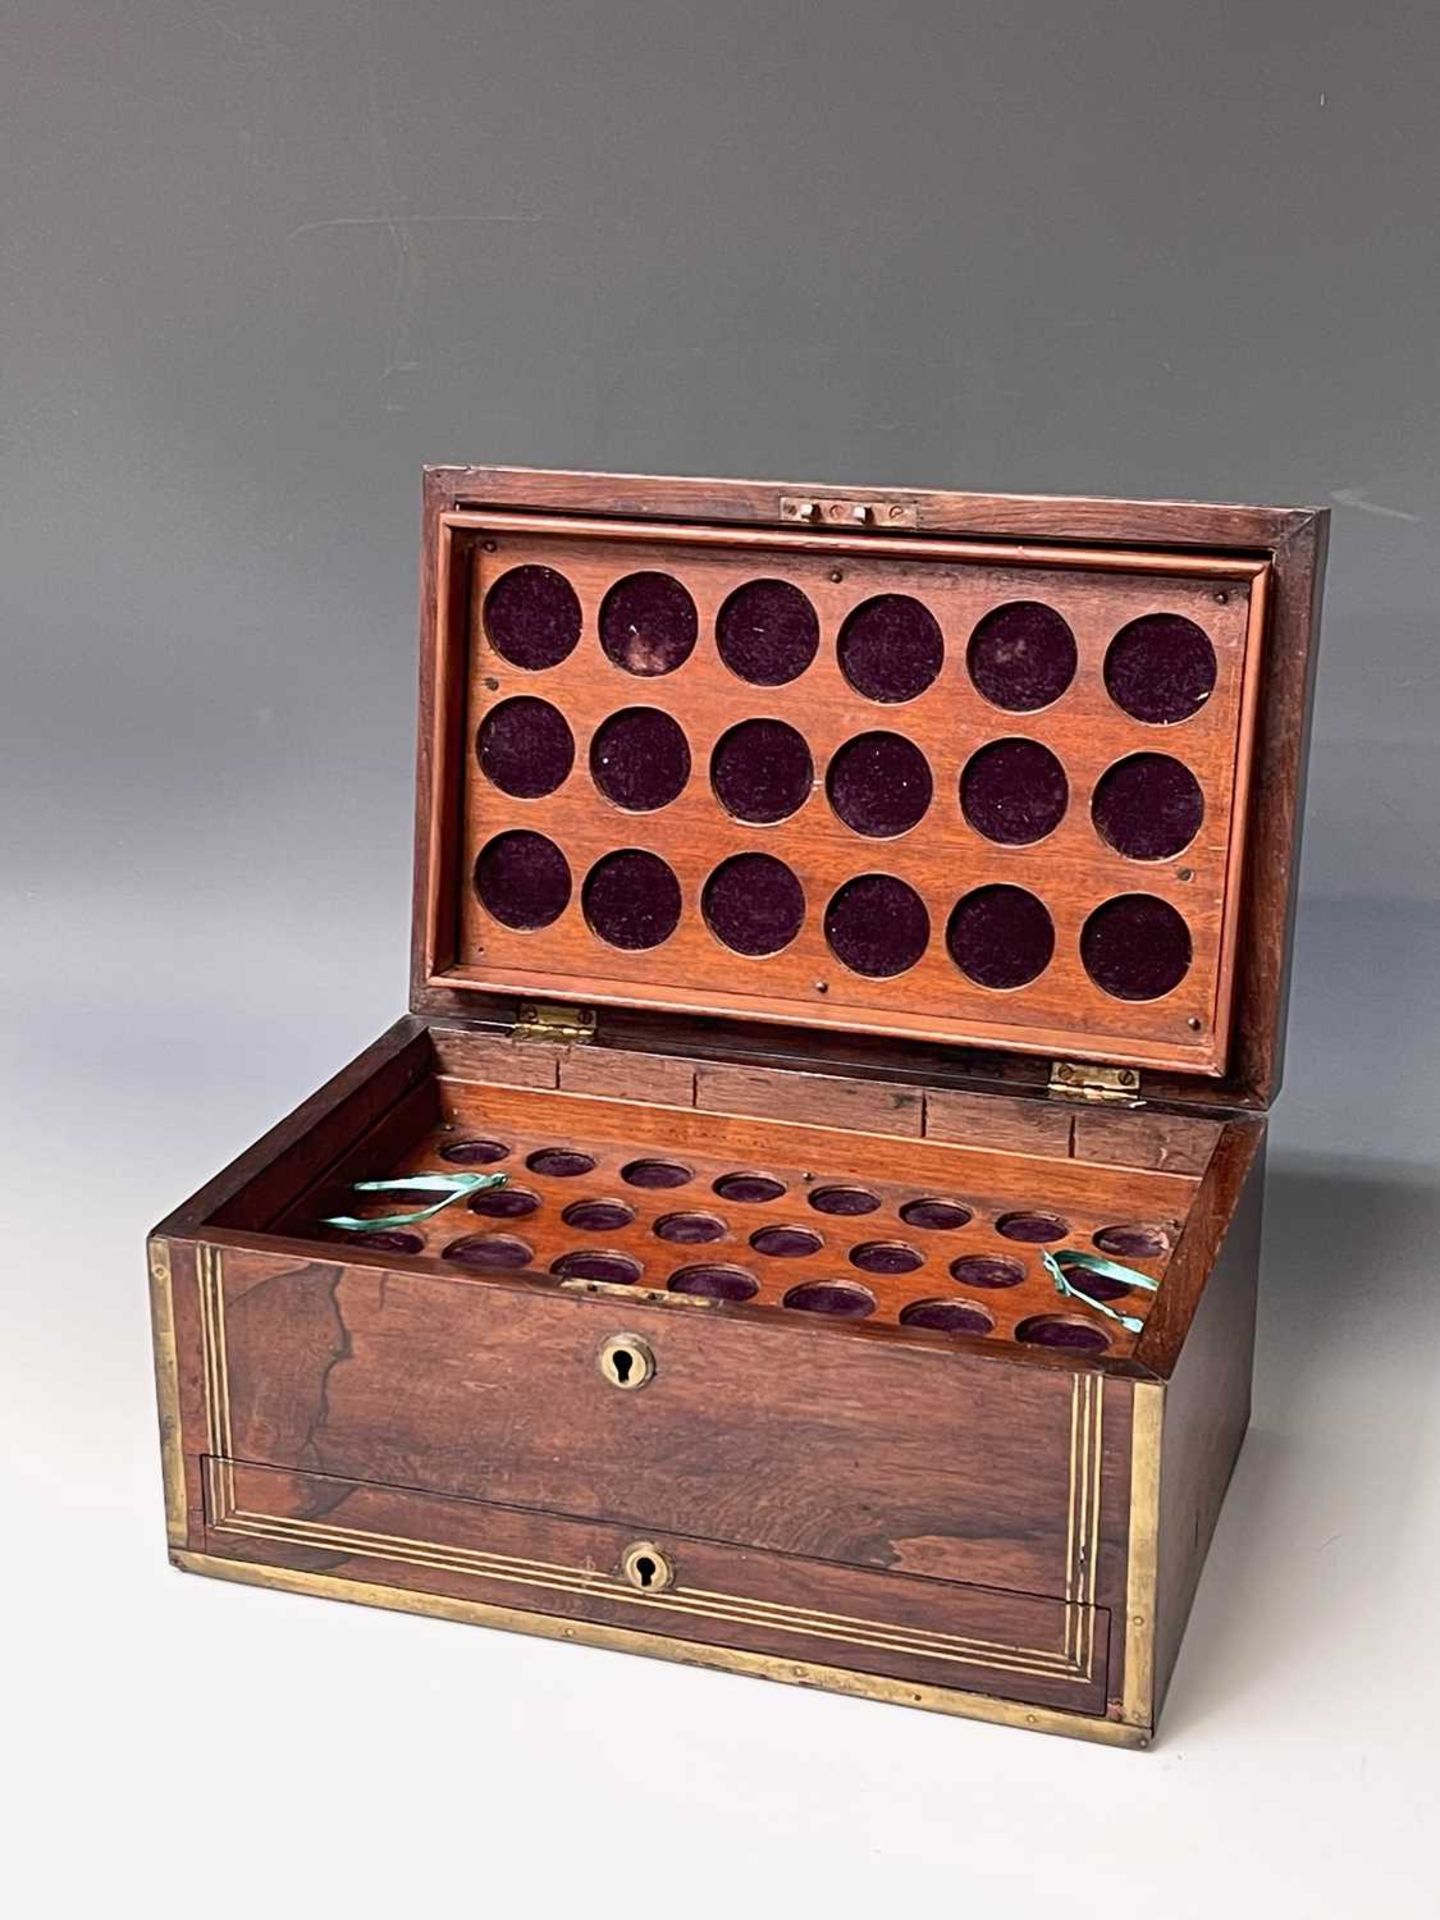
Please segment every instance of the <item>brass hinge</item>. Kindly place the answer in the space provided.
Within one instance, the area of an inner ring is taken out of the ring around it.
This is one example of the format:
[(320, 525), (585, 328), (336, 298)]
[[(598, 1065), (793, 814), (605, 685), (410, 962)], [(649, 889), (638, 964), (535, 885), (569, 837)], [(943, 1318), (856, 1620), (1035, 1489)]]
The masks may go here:
[(918, 510), (913, 502), (864, 500), (848, 497), (813, 497), (781, 496), (781, 518), (814, 526), (879, 529), (915, 529), (918, 523)]
[(692, 1307), (715, 1308), (723, 1303), (718, 1299), (708, 1296), (677, 1293), (618, 1282), (606, 1282), (576, 1277), (560, 1280), (560, 1290), (572, 1293), (616, 1298), (668, 1308)]
[(521, 1003), (511, 1030), (512, 1038), (524, 1040), (542, 1040), (558, 1044), (584, 1045), (594, 1040), (596, 1028), (596, 1016), (593, 1010), (567, 1004), (535, 1003)]
[(1138, 1104), (1140, 1097), (1140, 1077), (1137, 1069), (1126, 1067), (1110, 1067), (1091, 1063), (1061, 1061), (1053, 1063), (1049, 1083), (1050, 1093), (1088, 1101), (1105, 1101)]

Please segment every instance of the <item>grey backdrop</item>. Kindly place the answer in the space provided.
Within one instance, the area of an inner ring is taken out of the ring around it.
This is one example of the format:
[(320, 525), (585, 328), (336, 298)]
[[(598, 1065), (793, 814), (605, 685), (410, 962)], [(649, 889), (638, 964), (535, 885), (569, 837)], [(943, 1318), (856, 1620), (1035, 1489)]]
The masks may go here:
[[(337, 1808), (352, 1785), (343, 1692), (322, 1695), (303, 1744), (330, 1757), (321, 1778), (297, 1770), (289, 1702), (341, 1645), (389, 1693), (366, 1730), (429, 1752), (455, 1692), (515, 1690), (504, 1754), (465, 1744), (504, 1817), (490, 1859), (521, 1870), (527, 1833), (511, 1770), (526, 1756), (578, 1797), (598, 1849), (610, 1830), (586, 1766), (639, 1686), (691, 1766), (732, 1737), (747, 1758), (731, 1781), (771, 1875), (828, 1858), (836, 1899), (964, 1859), (947, 1782), (1035, 1875), (1118, 1871), (1104, 1835), (1074, 1834), (1053, 1856), (1008, 1822), (997, 1781), (1099, 1782), (1094, 1756), (857, 1710), (666, 1675), (398, 1623), (316, 1627), (295, 1604), (177, 1582), (162, 1567), (138, 1246), (143, 1228), (389, 1021), (404, 1001), (419, 466), (446, 459), (937, 485), (1317, 502), (1335, 509), (1287, 1086), (1278, 1117), (1256, 1421), (1172, 1699), (1172, 1758), (1124, 1781), (1141, 1826), (1125, 1871), (1160, 1874), (1202, 1811), (1231, 1835), (1169, 1899), (1204, 1906), (1231, 1871), (1258, 1887), (1301, 1851), (1308, 1912), (1346, 1912), (1354, 1850), (1313, 1822), (1306, 1794), (1338, 1765), (1375, 1838), (1388, 1914), (1424, 1911), (1406, 1700), (1434, 1711), (1427, 1597), (1437, 1564), (1434, 1245), (1440, 862), (1435, 578), (1440, 14), (1432, 5), (930, 4), (594, 4), (9, 0), (0, 48), (0, 825), (8, 1214), (5, 1434), (18, 1531), (51, 1569), (27, 1618), (45, 1654), (26, 1666), (32, 1751), (55, 1756), (110, 1846), (62, 1871), (141, 1869), (146, 1825), (115, 1792), (153, 1715), (130, 1676), (229, 1647), (234, 1745), (277, 1798)], [(103, 1557), (132, 1656), (93, 1650), (85, 1594)], [(814, 1761), (839, 1753), (871, 1812), (859, 1820), (806, 1797)], [(437, 1786), (429, 1766), (392, 1788), (399, 1840)], [(187, 1778), (191, 1821), (174, 1866), (200, 1866), (203, 1799)]]

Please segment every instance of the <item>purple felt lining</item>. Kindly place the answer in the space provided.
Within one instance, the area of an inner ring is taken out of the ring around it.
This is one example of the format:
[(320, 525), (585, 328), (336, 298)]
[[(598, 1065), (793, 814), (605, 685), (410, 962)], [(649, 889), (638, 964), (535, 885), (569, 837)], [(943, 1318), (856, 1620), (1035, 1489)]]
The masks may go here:
[(526, 1158), (525, 1165), (529, 1170), (546, 1177), (557, 1178), (579, 1177), (593, 1170), (596, 1163), (592, 1156), (580, 1151), (559, 1147), (548, 1147), (535, 1150)]
[(412, 1232), (396, 1230), (378, 1230), (366, 1232), (346, 1232), (332, 1229), (325, 1237), (351, 1246), (398, 1254), (415, 1254), (423, 1251), (425, 1242), (422, 1236)]
[(826, 1214), (849, 1217), (861, 1216), (878, 1210), (881, 1203), (879, 1197), (868, 1189), (852, 1185), (831, 1184), (814, 1189), (808, 1196), (809, 1205), (815, 1210)]
[(927, 757), (911, 741), (890, 732), (873, 732), (848, 741), (838, 749), (829, 766), (826, 785), (831, 806), (843, 823), (867, 837), (893, 837), (911, 830), (927, 812), (933, 795), (933, 779)]
[(775, 686), (792, 682), (809, 667), (818, 649), (820, 630), (818, 615), (806, 595), (791, 583), (762, 578), (739, 587), (727, 598), (716, 621), (717, 648), (725, 665), (740, 678), (754, 685)]
[(484, 1270), (507, 1270), (525, 1268), (534, 1262), (534, 1248), (517, 1236), (494, 1234), (462, 1237), (444, 1248), (443, 1259)]
[(493, 1140), (470, 1138), (452, 1142), (440, 1148), (440, 1158), (452, 1164), (469, 1165), (489, 1165), (507, 1158), (512, 1150), (507, 1144)]
[(1110, 1338), (1103, 1330), (1089, 1323), (1054, 1315), (1036, 1315), (1023, 1321), (1015, 1328), (1015, 1339), (1020, 1342), (1076, 1352), (1102, 1352), (1110, 1346)]
[(1103, 1227), (1092, 1236), (1095, 1246), (1103, 1252), (1119, 1259), (1160, 1257), (1168, 1250), (1170, 1243), (1169, 1235), (1163, 1227), (1136, 1223), (1120, 1223)]
[(678, 797), (690, 777), (691, 757), (688, 741), (679, 724), (668, 713), (644, 707), (627, 709), (609, 716), (596, 731), (590, 750), (590, 768), (597, 787), (613, 804), (630, 811), (648, 811), (663, 807)]
[(796, 938), (805, 918), (805, 895), (799, 879), (782, 861), (761, 853), (742, 853), (724, 862), (707, 880), (702, 897), (702, 913), (709, 928), (726, 947), (746, 957), (763, 957), (780, 951)]
[(1050, 750), (1038, 742), (1020, 738), (1009, 738), (992, 742), (978, 750), (963, 769), (959, 794), (964, 815), (975, 830), (1000, 845), (1027, 845), (1044, 838), (1060, 824), (1068, 803), (1068, 783), (1062, 764)]
[(574, 1201), (561, 1212), (564, 1223), (577, 1230), (586, 1232), (615, 1231), (631, 1224), (635, 1217), (634, 1209), (622, 1201), (599, 1198)]
[(785, 1183), (770, 1176), (746, 1172), (736, 1172), (720, 1176), (713, 1184), (713, 1192), (736, 1203), (763, 1204), (783, 1197), (787, 1190)]
[(848, 1256), (851, 1264), (862, 1271), (878, 1275), (897, 1275), (912, 1272), (924, 1264), (924, 1256), (915, 1248), (899, 1241), (871, 1241), (853, 1247)]
[(993, 1289), (1006, 1288), (1021, 1283), (1025, 1277), (1025, 1268), (1021, 1263), (1006, 1256), (977, 1254), (963, 1256), (952, 1262), (949, 1269), (952, 1278), (962, 1285), (974, 1288)]
[(769, 1258), (799, 1258), (808, 1257), (820, 1251), (824, 1243), (820, 1235), (807, 1228), (783, 1225), (761, 1227), (751, 1234), (749, 1243), (754, 1250)]
[(1134, 718), (1150, 724), (1176, 724), (1189, 718), (1206, 703), (1216, 684), (1217, 664), (1213, 646), (1204, 631), (1188, 619), (1174, 614), (1154, 613), (1129, 623), (1113, 638), (1104, 661), (1104, 682), (1113, 701)]
[(1139, 860), (1160, 860), (1178, 855), (1194, 838), (1204, 819), (1204, 798), (1199, 783), (1188, 767), (1166, 754), (1145, 753), (1133, 755), (1111, 766), (1098, 781), (1092, 801), (1092, 819), (1102, 838), (1124, 856)]
[(662, 572), (638, 572), (619, 581), (604, 595), (599, 622), (601, 643), (608, 658), (628, 672), (641, 676), (656, 676), (674, 671), (689, 657), (698, 635), (698, 616), (691, 596), (679, 581)]
[(739, 723), (722, 736), (713, 752), (710, 769), (713, 788), (722, 805), (733, 817), (749, 823), (772, 824), (790, 816), (802, 806), (810, 794), (815, 777), (811, 752), (801, 733), (784, 722), (769, 718), (756, 718)]
[(1043, 973), (1053, 957), (1055, 942), (1054, 924), (1044, 904), (1026, 889), (998, 883), (978, 889), (957, 903), (947, 927), (947, 946), (954, 963), (974, 983), (993, 990), (1011, 990), (1027, 984)]
[(556, 791), (570, 774), (574, 759), (574, 739), (567, 721), (553, 705), (536, 697), (522, 696), (504, 702), (486, 714), (477, 732), (476, 751), (481, 772), (500, 790), (517, 798), (538, 798)]
[(1075, 1268), (1070, 1275), (1075, 1285), (1090, 1297), (1101, 1302), (1111, 1302), (1128, 1296), (1132, 1290), (1128, 1284), (1105, 1275), (1085, 1269)]
[(902, 973), (921, 960), (930, 939), (929, 913), (919, 895), (906, 883), (891, 875), (872, 873), (856, 877), (842, 886), (829, 903), (825, 918), (825, 939), (838, 959), (853, 971), (870, 978), (886, 978)]
[(514, 930), (536, 930), (551, 925), (567, 907), (573, 890), (569, 865), (559, 847), (543, 835), (526, 830), (511, 830), (491, 840), (476, 859), (475, 888), (481, 903), (500, 923)]
[(631, 1162), (622, 1169), (621, 1177), (628, 1184), (644, 1190), (671, 1190), (688, 1184), (694, 1177), (690, 1168), (678, 1162), (655, 1158), (646, 1158)]
[(865, 1318), (874, 1311), (877, 1303), (869, 1290), (853, 1283), (842, 1281), (814, 1281), (803, 1283), (791, 1289), (784, 1295), (783, 1306), (792, 1309), (848, 1319)]
[(984, 1335), (993, 1330), (994, 1320), (984, 1309), (971, 1303), (943, 1300), (924, 1300), (911, 1303), (902, 1310), (899, 1316), (901, 1325), (913, 1326), (955, 1334)]
[(914, 699), (934, 682), (943, 664), (944, 645), (941, 630), (933, 615), (920, 601), (901, 594), (885, 594), (864, 602), (847, 617), (839, 635), (838, 654), (841, 669), (851, 686), (863, 696), (880, 703), (895, 704)]
[(644, 1269), (639, 1261), (622, 1252), (576, 1249), (565, 1252), (551, 1263), (550, 1272), (560, 1278), (589, 1280), (609, 1284), (633, 1284), (641, 1278)]
[(695, 1265), (678, 1270), (669, 1278), (668, 1287), (670, 1291), (730, 1302), (741, 1302), (752, 1298), (759, 1290), (759, 1283), (755, 1276), (738, 1267), (725, 1265)]
[(1022, 600), (993, 609), (977, 625), (968, 644), (967, 664), (971, 678), (984, 699), (1007, 711), (1028, 712), (1049, 706), (1068, 689), (1077, 668), (1077, 648), (1071, 629), (1059, 613), (1042, 603)]
[(1002, 1236), (1013, 1241), (1036, 1244), (1057, 1241), (1066, 1237), (1070, 1230), (1068, 1224), (1057, 1215), (1043, 1211), (1024, 1209), (1006, 1213), (997, 1220), (996, 1229)]
[(717, 1216), (699, 1211), (668, 1213), (656, 1221), (653, 1230), (656, 1237), (673, 1244), (686, 1245), (707, 1244), (724, 1238), (727, 1231), (726, 1222)]
[(536, 1212), (541, 1204), (539, 1196), (525, 1189), (507, 1185), (506, 1187), (482, 1191), (474, 1196), (469, 1203), (470, 1210), (479, 1215), (495, 1218), (519, 1219)]
[(973, 1211), (963, 1204), (942, 1199), (923, 1197), (905, 1203), (900, 1210), (900, 1217), (906, 1224), (926, 1230), (951, 1231), (964, 1227), (973, 1219)]
[(1150, 1001), (1175, 990), (1189, 970), (1193, 953), (1190, 931), (1181, 915), (1169, 903), (1149, 894), (1128, 894), (1104, 902), (1088, 918), (1081, 933), (1081, 958), (1094, 983), (1113, 997), (1129, 1001)]
[(580, 638), (582, 619), (581, 604), (567, 578), (553, 569), (535, 564), (513, 567), (492, 585), (484, 602), (483, 623), (492, 647), (512, 664), (528, 671), (553, 667), (568, 656)]
[(658, 855), (638, 849), (624, 849), (601, 858), (587, 876), (583, 893), (585, 917), (595, 935), (622, 950), (638, 951), (658, 946), (671, 936), (679, 922), (682, 908), (681, 888), (673, 871)]

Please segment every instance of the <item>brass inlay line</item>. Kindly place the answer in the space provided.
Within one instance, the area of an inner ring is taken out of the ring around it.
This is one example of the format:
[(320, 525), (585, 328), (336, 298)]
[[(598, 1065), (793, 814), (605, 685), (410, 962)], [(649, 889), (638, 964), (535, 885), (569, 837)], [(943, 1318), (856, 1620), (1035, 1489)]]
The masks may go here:
[(1149, 1747), (1148, 1732), (1117, 1720), (1061, 1708), (1032, 1706), (999, 1697), (722, 1646), (672, 1638), (635, 1629), (518, 1610), (488, 1603), (196, 1553), (176, 1552), (175, 1564), (187, 1571), (279, 1591), (349, 1602), (612, 1650), (639, 1653), (694, 1667), (713, 1669), (1040, 1732), (1065, 1735), (1132, 1749)]
[(1093, 1674), (1094, 1636), (1093, 1598), (1098, 1572), (1100, 1503), (1103, 1463), (1103, 1382), (1098, 1375), (1084, 1374), (1073, 1377), (1071, 1395), (1071, 1435), (1066, 1556), (1067, 1625), (1065, 1647), (1069, 1659), (1089, 1677)]
[(1065, 1594), (1067, 1605), (1065, 1647), (1067, 1655), (1073, 1654), (1074, 1609), (1076, 1598), (1076, 1566), (1077, 1502), (1080, 1456), (1080, 1379), (1072, 1379), (1066, 1551), (1065, 1562)]
[[(627, 1599), (608, 1575), (556, 1563), (536, 1562), (476, 1549), (447, 1548), (394, 1536), (288, 1520), (279, 1516), (254, 1514), (244, 1510), (227, 1512), (223, 1525), (230, 1531), (250, 1531), (262, 1528), (289, 1537), (302, 1533), (306, 1544), (348, 1545), (377, 1557), (426, 1557), (457, 1571), (473, 1570), (496, 1577), (532, 1580), (539, 1584), (559, 1581), (582, 1591)], [(906, 1631), (863, 1618), (792, 1606), (787, 1603), (755, 1601), (689, 1586), (682, 1599), (686, 1603), (708, 1603), (717, 1608), (741, 1608), (750, 1613), (839, 1630), (846, 1638), (854, 1631), (897, 1635)], [(1038, 1650), (938, 1632), (918, 1630), (906, 1646), (934, 1648), (939, 1654), (956, 1649), (968, 1653), (1016, 1655), (1059, 1662), (1059, 1657)], [(646, 1594), (645, 1603), (653, 1603), (655, 1596)]]
[(529, 1561), (479, 1550), (444, 1548), (395, 1536), (231, 1509), (217, 1475), (210, 1484), (215, 1530), (379, 1558), (557, 1592), (849, 1643), (908, 1655), (1062, 1679), (1087, 1679), (1060, 1655), (946, 1634), (894, 1628), (885, 1623), (697, 1589), (643, 1595), (623, 1586), (609, 1575), (553, 1563)]
[(197, 1286), (202, 1338), (202, 1352), (206, 1425), (209, 1451), (216, 1454), (221, 1452), (216, 1413), (218, 1394), (215, 1377), (216, 1349), (211, 1322), (211, 1293), (209, 1277), (209, 1248), (202, 1246), (196, 1249)]
[(1093, 1600), (1098, 1578), (1100, 1500), (1103, 1463), (1103, 1411), (1104, 1381), (1100, 1375), (1086, 1375), (1084, 1379), (1086, 1410), (1089, 1423), (1088, 1443), (1081, 1454), (1084, 1465), (1084, 1516), (1080, 1530), (1083, 1552), (1078, 1595), (1083, 1609), (1077, 1619), (1085, 1641), (1084, 1664), (1088, 1672), (1093, 1666), (1094, 1616)]
[(219, 1248), (201, 1245), (196, 1254), (204, 1365), (206, 1416), (211, 1450), (219, 1459), (228, 1478), (227, 1504), (233, 1504), (233, 1454), (228, 1383), (228, 1362), (226, 1353), (222, 1254)]
[(220, 1389), (220, 1425), (226, 1459), (233, 1459), (234, 1453), (231, 1425), (231, 1413), (229, 1392), (228, 1359), (222, 1256), (220, 1249), (216, 1248), (212, 1250), (215, 1324), (218, 1347), (217, 1379)]

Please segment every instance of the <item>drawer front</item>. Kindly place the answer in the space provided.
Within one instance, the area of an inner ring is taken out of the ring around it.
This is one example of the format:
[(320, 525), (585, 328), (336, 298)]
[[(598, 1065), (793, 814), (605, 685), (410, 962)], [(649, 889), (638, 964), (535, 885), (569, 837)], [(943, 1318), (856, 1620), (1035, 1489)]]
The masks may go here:
[[(550, 1285), (507, 1285), (231, 1249), (200, 1248), (197, 1269), (203, 1412), (188, 1452), (479, 1501), (1086, 1604), (1123, 1610), (1129, 1463), (1129, 1385), (1058, 1368), (1020, 1365), (1002, 1353), (943, 1352), (802, 1320), (565, 1293)], [(620, 1388), (601, 1362), (607, 1341), (639, 1335), (654, 1358), (654, 1376), (638, 1390)]]
[(1096, 1607), (770, 1553), (653, 1530), (643, 1536), (611, 1524), (533, 1513), (409, 1490), (211, 1459), (205, 1461), (206, 1547), (215, 1556), (474, 1602), (498, 1609), (495, 1623), (525, 1627), (528, 1616), (617, 1628), (665, 1643), (724, 1648), (950, 1690), (999, 1694), (1019, 1702), (1099, 1715), (1105, 1710), (1109, 1615)]

